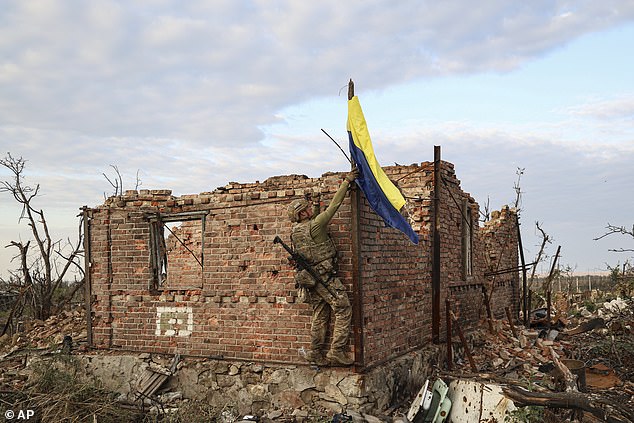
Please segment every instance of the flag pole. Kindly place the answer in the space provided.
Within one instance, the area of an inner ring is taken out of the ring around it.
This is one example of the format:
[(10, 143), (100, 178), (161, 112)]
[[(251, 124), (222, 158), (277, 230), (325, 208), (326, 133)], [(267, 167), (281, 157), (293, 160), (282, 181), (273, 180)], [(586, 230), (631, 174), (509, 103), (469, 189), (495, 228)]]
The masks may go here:
[[(354, 96), (354, 83), (352, 79), (350, 77), (348, 85), (348, 99), (350, 102)], [(350, 160), (351, 165), (351, 169), (353, 169), (355, 168), (355, 164)]]
[[(353, 307), (353, 325), (355, 369), (363, 369), (365, 366), (365, 359), (363, 311), (363, 287), (361, 277), (361, 269), (362, 263), (361, 254), (360, 217), (361, 201), (360, 190), (356, 189), (357, 185), (353, 183), (350, 194), (351, 212), (352, 272), (352, 290), (354, 294), (352, 299)], [(348, 102), (354, 97), (354, 84), (351, 78), (348, 85)], [(351, 160), (351, 169), (355, 169), (355, 163)]]

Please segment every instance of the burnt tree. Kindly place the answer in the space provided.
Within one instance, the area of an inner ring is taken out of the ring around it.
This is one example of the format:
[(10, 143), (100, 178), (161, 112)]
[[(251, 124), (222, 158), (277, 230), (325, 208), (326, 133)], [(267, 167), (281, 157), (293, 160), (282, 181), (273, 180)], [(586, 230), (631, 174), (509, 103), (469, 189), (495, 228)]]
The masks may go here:
[[(24, 172), (26, 161), (21, 157), (16, 159), (9, 153), (0, 160), (0, 164), (10, 172), (9, 180), (0, 181), (0, 193), (9, 193), (22, 208), (18, 222), (26, 222), (31, 231), (32, 239), (27, 241), (12, 241), (5, 247), (15, 247), (19, 253), (13, 258), (19, 261), (19, 267), (17, 271), (12, 273), (13, 281), (10, 285), (20, 285), (12, 287), (24, 291), (24, 295), (18, 297), (18, 301), (22, 301), (33, 310), (33, 317), (44, 320), (48, 318), (55, 311), (55, 307), (64, 304), (79, 288), (83, 282), (83, 271), (79, 259), (82, 254), (81, 245), (82, 234), (80, 232), (78, 242), (55, 240), (52, 236), (43, 210), (35, 207), (35, 202), (40, 190), (40, 185), (31, 186), (25, 183)], [(74, 283), (63, 297), (57, 300), (54, 295), (72, 273), (70, 269), (77, 269), (82, 277)]]

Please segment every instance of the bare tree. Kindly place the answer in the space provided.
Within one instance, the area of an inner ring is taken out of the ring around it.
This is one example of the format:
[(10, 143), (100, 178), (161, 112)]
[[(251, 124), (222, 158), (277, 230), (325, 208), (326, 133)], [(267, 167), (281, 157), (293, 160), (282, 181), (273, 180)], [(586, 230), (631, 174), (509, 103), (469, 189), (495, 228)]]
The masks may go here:
[[(76, 268), (82, 277), (75, 282), (68, 295), (72, 295), (83, 283), (83, 269), (80, 264), (80, 258), (83, 252), (81, 248), (82, 243), (81, 224), (78, 240), (74, 244), (69, 238), (65, 241), (53, 239), (43, 210), (36, 208), (34, 204), (40, 189), (39, 183), (34, 187), (25, 184), (23, 175), (26, 162), (22, 157), (16, 159), (9, 153), (0, 160), (0, 164), (11, 172), (11, 179), (0, 182), (0, 193), (5, 192), (11, 194), (16, 202), (22, 207), (19, 222), (25, 221), (30, 228), (33, 239), (25, 242), (21, 241), (12, 241), (5, 247), (15, 247), (19, 253), (13, 258), (19, 260), (19, 270), (12, 273), (13, 280), (18, 282), (19, 287), (14, 287), (24, 294), (17, 299), (30, 303), (35, 318), (46, 319), (54, 312), (54, 306), (59, 306), (55, 302), (54, 295), (72, 273), (71, 269)], [(68, 298), (61, 298), (60, 303), (66, 302)]]
[(480, 218), (480, 222), (484, 223), (489, 221), (490, 219), (490, 199), (487, 195), (487, 200), (485, 204), (484, 205), (483, 210), (479, 210)]
[[(116, 165), (109, 165), (115, 171), (115, 177), (110, 177), (104, 172), (102, 174), (112, 187), (114, 191), (111, 196), (123, 195), (124, 192), (123, 187), (123, 179), (121, 173)], [(139, 170), (137, 170), (136, 175), (135, 190), (137, 190), (142, 183), (139, 177)], [(108, 198), (107, 197), (104, 191), (104, 199)]]
[(540, 225), (540, 221), (535, 222), (536, 229), (540, 232), (541, 240), (540, 247), (537, 254), (532, 268), (530, 278), (529, 276), (528, 288), (532, 290), (533, 282), (534, 282), (537, 269), (537, 265), (546, 258), (545, 249), (547, 244), (552, 242), (550, 235), (546, 233)]
[[(617, 234), (626, 235), (634, 238), (634, 226), (633, 224), (632, 229), (628, 229), (624, 226), (615, 226), (608, 223), (606, 227), (606, 233), (594, 239), (596, 241), (606, 237), (610, 235)], [(634, 252), (634, 249), (627, 249), (621, 248), (619, 249), (610, 249), (607, 251), (618, 252)]]
[(522, 196), (523, 192), (522, 193), (520, 184), (521, 178), (526, 168), (522, 168), (518, 167), (516, 171), (517, 179), (513, 187), (516, 194), (516, 197), (514, 203), (514, 207), (519, 215), (521, 208), (520, 210)]
[[(102, 174), (106, 180), (110, 183), (114, 190), (112, 196), (123, 195), (123, 184), (122, 177), (117, 166), (115, 165), (110, 165), (113, 169), (115, 173), (115, 177), (111, 178), (104, 172)], [(104, 198), (106, 198), (106, 194), (104, 192)]]

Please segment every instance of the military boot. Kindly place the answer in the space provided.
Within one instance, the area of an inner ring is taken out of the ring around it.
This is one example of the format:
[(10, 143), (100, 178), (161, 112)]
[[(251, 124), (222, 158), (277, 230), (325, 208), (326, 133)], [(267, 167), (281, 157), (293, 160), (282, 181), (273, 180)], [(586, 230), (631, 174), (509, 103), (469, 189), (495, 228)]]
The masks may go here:
[(332, 350), (327, 353), (326, 358), (330, 364), (330, 365), (335, 366), (349, 366), (353, 364), (354, 360), (348, 357), (344, 352), (340, 351), (332, 351)]
[(310, 351), (308, 352), (307, 352), (305, 357), (308, 362), (312, 364), (317, 364), (315, 365), (323, 366), (328, 364), (328, 362), (323, 356), (320, 352), (314, 351)]

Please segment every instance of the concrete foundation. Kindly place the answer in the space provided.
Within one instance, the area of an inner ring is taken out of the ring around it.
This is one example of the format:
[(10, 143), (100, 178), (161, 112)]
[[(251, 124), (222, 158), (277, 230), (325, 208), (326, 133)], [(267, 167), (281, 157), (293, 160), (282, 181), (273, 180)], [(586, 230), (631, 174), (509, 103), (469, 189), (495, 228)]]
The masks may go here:
[[(301, 411), (335, 413), (346, 411), (377, 414), (402, 401), (412, 397), (432, 372), (439, 359), (439, 349), (435, 347), (408, 353), (383, 365), (368, 370), (364, 373), (356, 373), (346, 368), (326, 367), (318, 369), (305, 365), (262, 364), (253, 362), (185, 358), (181, 362), (176, 373), (167, 380), (161, 390), (166, 391), (181, 392), (184, 398), (200, 400), (219, 407), (228, 407), (240, 414), (252, 414), (261, 416), (278, 410), (285, 414)], [(102, 382), (105, 387), (132, 399), (136, 391), (136, 383), (151, 361), (168, 367), (172, 357), (146, 354), (126, 355), (96, 355), (81, 355), (80, 360), (86, 372)]]

